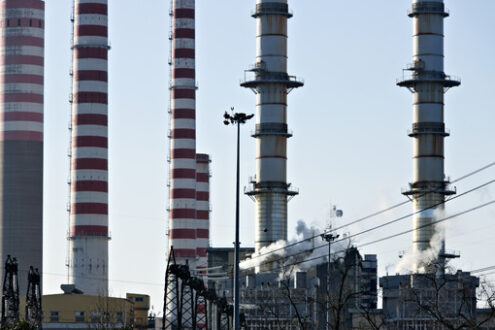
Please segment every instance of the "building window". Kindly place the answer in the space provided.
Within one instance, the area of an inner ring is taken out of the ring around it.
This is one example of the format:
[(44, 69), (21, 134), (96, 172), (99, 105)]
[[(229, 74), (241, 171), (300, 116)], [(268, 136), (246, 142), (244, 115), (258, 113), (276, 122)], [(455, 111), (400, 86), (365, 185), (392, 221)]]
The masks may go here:
[(124, 323), (123, 317), (123, 313), (121, 312), (117, 312), (116, 315), (116, 322), (119, 323)]
[(11, 26), (10, 25), (10, 21), (8, 18), (7, 23), (7, 27)]
[(91, 322), (94, 323), (100, 322), (100, 312), (91, 312)]
[(142, 302), (143, 301), (143, 297), (136, 297), (135, 300), (137, 302)]
[(29, 22), (29, 26), (32, 27), (32, 19), (30, 19)]
[(21, 26), (21, 19), (18, 19), (18, 26)]
[(83, 311), (79, 311), (81, 312), (75, 312), (75, 322), (85, 322), (85, 312)]
[(59, 312), (57, 311), (51, 311), (50, 314), (50, 322), (59, 322)]
[(107, 323), (110, 322), (110, 313), (108, 312), (103, 312), (103, 322)]
[(38, 24), (39, 28), (43, 27), (42, 26), (42, 22), (40, 19)]

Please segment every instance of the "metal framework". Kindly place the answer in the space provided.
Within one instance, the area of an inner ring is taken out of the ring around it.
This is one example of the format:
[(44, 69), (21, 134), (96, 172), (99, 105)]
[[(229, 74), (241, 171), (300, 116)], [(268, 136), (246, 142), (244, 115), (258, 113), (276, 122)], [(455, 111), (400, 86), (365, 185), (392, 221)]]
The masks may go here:
[(190, 276), (188, 269), (187, 270), (188, 266), (182, 268), (181, 274), (184, 276), (188, 275), (188, 279), (182, 279), (180, 294), (180, 306), (181, 324), (181, 328), (188, 329), (195, 329), (194, 325), (195, 321), (194, 300), (194, 295), (193, 290), (189, 284)]
[(200, 295), (198, 294), (195, 299), (196, 313), (195, 317), (195, 321), (196, 329), (207, 329), (208, 320), (206, 311), (207, 309), (207, 303), (206, 299), (204, 295)]
[(163, 309), (163, 321), (162, 330), (169, 329), (179, 329), (180, 325), (179, 320), (180, 320), (179, 309), (178, 278), (175, 271), (172, 270), (176, 268), (176, 262), (173, 247), (171, 247), (168, 261), (166, 270), (165, 281), (164, 306)]
[(208, 329), (207, 308), (207, 301), (217, 301), (216, 293), (206, 289), (203, 279), (191, 276), (188, 265), (177, 264), (173, 248), (171, 247), (166, 271), (165, 282), (164, 307), (163, 313), (164, 317), (162, 329), (167, 329), (171, 330), (180, 329)]
[(225, 296), (216, 300), (217, 308), (217, 321), (218, 319), (217, 325), (219, 325), (219, 330), (231, 330), (232, 328), (234, 309), (233, 311), (233, 306), (228, 304), (227, 299)]
[(1, 326), (2, 329), (8, 326), (12, 326), (19, 321), (19, 297), (18, 274), (18, 266), (17, 259), (8, 255), (5, 264), (5, 269), (3, 282), (2, 299), (2, 303)]
[(28, 275), (28, 285), (26, 297), (25, 319), (30, 322), (38, 329), (42, 329), (42, 315), (41, 292), (40, 285), (41, 281), (41, 277), (39, 273), (38, 269), (34, 269), (31, 265)]

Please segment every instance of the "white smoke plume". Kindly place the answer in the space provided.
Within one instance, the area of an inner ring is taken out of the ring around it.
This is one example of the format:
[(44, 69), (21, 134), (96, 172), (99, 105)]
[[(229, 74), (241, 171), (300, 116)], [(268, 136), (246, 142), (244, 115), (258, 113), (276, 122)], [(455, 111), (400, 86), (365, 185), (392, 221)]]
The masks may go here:
[[(286, 241), (281, 240), (261, 249), (258, 253), (251, 254), (251, 257), (240, 262), (240, 269), (247, 269), (266, 264), (274, 260), (280, 259), (273, 264), (275, 268), (286, 266), (291, 267), (291, 271), (298, 271), (307, 269), (315, 265), (326, 262), (328, 258), (328, 243), (319, 236), (323, 232), (319, 229), (314, 227), (308, 227), (303, 220), (298, 220), (296, 228), (296, 237), (294, 240)], [(349, 245), (349, 240), (338, 240), (332, 244), (332, 258), (335, 258), (334, 252), (338, 252), (346, 249)], [(305, 260), (309, 260), (306, 262), (300, 262)], [(299, 263), (296, 265), (292, 264)]]
[[(423, 273), (426, 271), (425, 266), (438, 259), (440, 253), (444, 247), (446, 225), (445, 223), (435, 224), (435, 232), (430, 241), (429, 248), (423, 251), (419, 251), (411, 247), (401, 258), (397, 265), (395, 267), (395, 274), (404, 273)], [(434, 221), (445, 218), (445, 213), (443, 209), (438, 209), (434, 211), (428, 210), (423, 211), (420, 215), (424, 213)]]

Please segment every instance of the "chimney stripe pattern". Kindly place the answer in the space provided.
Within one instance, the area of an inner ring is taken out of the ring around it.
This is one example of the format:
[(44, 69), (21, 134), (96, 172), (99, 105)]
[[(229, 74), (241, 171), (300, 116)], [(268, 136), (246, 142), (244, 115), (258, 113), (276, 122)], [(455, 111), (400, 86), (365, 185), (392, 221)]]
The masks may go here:
[[(409, 136), (413, 138), (413, 181), (410, 185), (410, 189), (403, 194), (413, 197), (413, 209), (415, 213), (413, 220), (413, 228), (418, 228), (426, 225), (435, 220), (435, 212), (429, 208), (444, 201), (446, 196), (454, 194), (455, 190), (449, 189), (449, 183), (446, 179), (444, 169), (444, 140), (449, 134), (445, 131), (444, 116), (444, 92), (449, 88), (459, 86), (460, 82), (452, 78), (444, 73), (444, 18), (448, 16), (444, 5), (443, 0), (413, 0), (412, 9), (409, 15), (413, 20), (413, 63), (407, 69), (410, 73), (402, 80), (398, 82), (399, 86), (408, 88), (413, 94), (413, 123), (411, 132)], [(429, 226), (413, 231), (413, 251), (423, 251), (428, 249), (433, 236), (438, 229), (433, 226)], [(443, 242), (439, 257), (441, 261), (446, 256)], [(415, 271), (423, 265), (413, 265)], [(444, 208), (440, 205), (437, 210)]]
[(195, 97), (196, 93), (195, 74), (195, 0), (190, 0), (172, 0), (171, 66), (170, 98), (171, 116), (170, 148), (169, 235), (169, 245), (174, 247), (174, 252), (177, 259), (189, 258), (191, 262), (195, 260), (197, 247), (196, 236), (197, 223), (196, 216), (196, 148), (195, 110), (196, 106)]
[[(30, 266), (37, 267), (42, 274), (43, 190), (43, 151), (44, 75), (44, 50), (45, 2), (38, 0), (1, 0), (0, 5), (1, 29), (0, 114), (0, 186), (2, 190), (0, 200), (0, 260), (4, 261), (9, 254), (18, 258), (20, 274), (28, 271)], [(19, 276), (20, 295), (26, 295), (27, 278)], [(3, 268), (0, 268), (0, 278), (3, 278)]]
[(304, 85), (287, 74), (287, 20), (292, 16), (289, 12), (287, 0), (258, 0), (253, 16), (257, 21), (257, 62), (251, 70), (254, 74), (254, 79), (243, 82), (241, 86), (250, 88), (257, 94), (256, 130), (253, 137), (257, 139), (256, 164), (256, 178), (252, 184), (252, 189), (246, 193), (255, 199), (255, 252), (279, 240), (287, 240), (287, 206), (288, 198), (298, 193), (291, 190), (286, 178), (287, 148), (287, 140), (291, 135), (288, 130), (287, 121), (287, 93), (291, 89)]
[(197, 245), (196, 252), (198, 259), (198, 268), (203, 268), (207, 267), (207, 255), (206, 250), (209, 246), (209, 223), (210, 225), (209, 217), (210, 213), (209, 192), (209, 184), (210, 170), (209, 165), (211, 161), (208, 154), (197, 154), (197, 169), (196, 178), (197, 182), (196, 191), (197, 220), (196, 235), (196, 239)]
[(108, 293), (108, 242), (109, 238), (108, 225), (108, 49), (108, 0), (75, 0), (74, 7), (73, 84), (72, 114), (71, 191), (70, 222), (70, 274), (73, 284), (87, 294), (99, 295)]

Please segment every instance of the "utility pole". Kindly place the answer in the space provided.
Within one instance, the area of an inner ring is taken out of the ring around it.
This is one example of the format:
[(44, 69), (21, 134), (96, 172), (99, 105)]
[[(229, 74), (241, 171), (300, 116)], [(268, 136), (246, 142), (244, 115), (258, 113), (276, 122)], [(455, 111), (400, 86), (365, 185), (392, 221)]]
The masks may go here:
[(226, 125), (233, 124), (231, 125), (237, 124), (237, 159), (236, 182), (236, 209), (235, 232), (235, 240), (234, 244), (235, 258), (234, 262), (235, 266), (234, 271), (234, 318), (233, 322), (234, 326), (234, 330), (239, 330), (239, 314), (239, 302), (240, 298), (239, 285), (239, 236), (239, 212), (240, 202), (239, 198), (240, 186), (240, 125), (246, 123), (247, 120), (253, 118), (254, 114), (247, 115), (244, 113), (234, 113), (234, 107), (231, 107), (232, 115), (226, 112), (224, 114), (224, 124)]
[(327, 275), (327, 300), (326, 305), (327, 303), (326, 310), (326, 329), (330, 330), (330, 322), (331, 318), (330, 309), (331, 306), (330, 301), (330, 292), (331, 288), (330, 283), (331, 261), (331, 244), (334, 240), (338, 239), (340, 235), (336, 235), (332, 234), (332, 219), (339, 218), (343, 216), (343, 210), (339, 209), (334, 205), (330, 204), (331, 206), (329, 223), (328, 224), (328, 229), (325, 233), (321, 234), (321, 239), (328, 242), (328, 252)]

